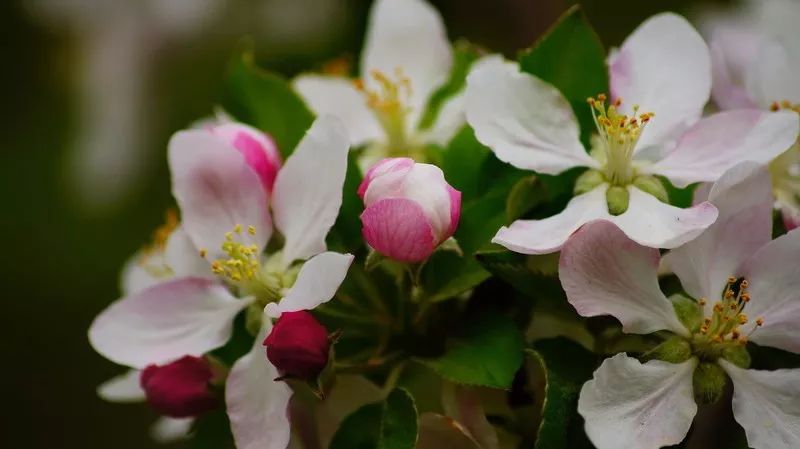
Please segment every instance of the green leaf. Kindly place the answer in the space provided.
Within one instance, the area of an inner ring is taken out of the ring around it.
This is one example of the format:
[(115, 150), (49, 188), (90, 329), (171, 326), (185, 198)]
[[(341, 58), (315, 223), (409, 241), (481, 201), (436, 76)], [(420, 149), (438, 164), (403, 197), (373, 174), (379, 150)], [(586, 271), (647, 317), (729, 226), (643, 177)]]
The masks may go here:
[(588, 145), (589, 134), (595, 129), (590, 109), (586, 102), (587, 98), (609, 92), (607, 68), (605, 61), (605, 51), (598, 37), (579, 6), (574, 6), (566, 12), (550, 30), (528, 50), (521, 53), (518, 59), (522, 71), (532, 74), (558, 88), (571, 104), (581, 126), (583, 143)]
[(233, 437), (231, 433), (229, 420), (224, 409), (218, 409), (205, 414), (197, 418), (192, 427), (192, 431), (194, 435), (186, 446), (191, 449), (235, 449)]
[(576, 410), (579, 393), (582, 386), (591, 377), (597, 362), (596, 356), (578, 344), (564, 338), (556, 338), (538, 341), (527, 353), (539, 366), (546, 382), (536, 445), (535, 449), (573, 449), (579, 447), (590, 447), (582, 430), (582, 421)]
[(363, 406), (345, 418), (330, 443), (330, 449), (413, 449), (416, 445), (418, 434), (418, 422), (416, 406), (412, 397), (404, 389), (394, 389), (384, 401)]
[(542, 297), (555, 298), (563, 298), (563, 291), (557, 278), (558, 258), (557, 254), (538, 256), (528, 256), (505, 250), (484, 251), (476, 254), (477, 259), (485, 269), (509, 284), (524, 295), (538, 299)]
[(475, 48), (469, 43), (463, 41), (457, 43), (454, 47), (454, 60), (449, 79), (440, 87), (433, 92), (429, 99), (423, 115), (420, 119), (418, 127), (422, 130), (428, 129), (433, 126), (445, 102), (463, 89), (466, 83), (466, 78), (472, 65), (479, 57), (479, 55)]
[(347, 171), (343, 189), (343, 195), (342, 204), (336, 221), (327, 237), (329, 247), (334, 250), (353, 253), (364, 245), (361, 230), (360, 215), (363, 209), (363, 204), (357, 193), (358, 188), (363, 178), (357, 162), (357, 156), (356, 152), (349, 152), (348, 157)]
[(474, 287), (490, 277), (490, 273), (481, 267), (479, 263), (471, 256), (462, 256), (450, 251), (436, 251), (428, 260), (422, 270), (420, 277), (421, 286), (428, 301), (436, 302), (454, 297)]
[(247, 123), (269, 134), (275, 141), (284, 159), (290, 155), (313, 121), (314, 116), (303, 101), (292, 89), (288, 81), (280, 75), (263, 70), (256, 65), (252, 51), (246, 51), (235, 57), (230, 67), (223, 97), (223, 106), (240, 121)]
[(523, 360), (524, 343), (522, 334), (512, 322), (504, 317), (494, 314), (484, 314), (472, 322), (464, 323), (465, 334), (459, 339), (438, 359), (421, 361), (427, 365), (446, 379), (459, 384), (506, 389), (510, 388), (514, 377)]

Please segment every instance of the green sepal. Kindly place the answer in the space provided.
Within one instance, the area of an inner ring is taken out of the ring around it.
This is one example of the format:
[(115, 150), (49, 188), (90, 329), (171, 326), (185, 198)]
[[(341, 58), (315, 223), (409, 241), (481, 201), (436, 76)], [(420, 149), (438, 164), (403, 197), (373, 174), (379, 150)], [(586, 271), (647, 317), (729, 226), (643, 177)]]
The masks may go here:
[(694, 333), (698, 332), (703, 321), (703, 309), (697, 301), (680, 294), (674, 294), (669, 298), (678, 319), (690, 332)]
[(599, 171), (590, 169), (586, 171), (577, 178), (573, 191), (575, 196), (583, 194), (595, 189), (598, 186), (606, 182), (604, 175)]
[(608, 212), (612, 215), (617, 216), (626, 212), (629, 206), (630, 196), (628, 189), (626, 187), (616, 186), (610, 186), (606, 191), (606, 199), (608, 208)]
[(676, 335), (671, 337), (654, 348), (647, 354), (649, 359), (655, 359), (673, 363), (682, 363), (692, 357), (692, 348), (690, 343), (682, 337)]
[(722, 350), (722, 358), (741, 368), (746, 369), (750, 367), (752, 360), (747, 348), (743, 345), (734, 343), (727, 346)]
[(633, 185), (643, 191), (652, 195), (662, 202), (669, 204), (669, 196), (667, 190), (661, 181), (661, 180), (654, 176), (644, 175), (634, 178)]
[(720, 400), (724, 394), (727, 383), (727, 376), (723, 369), (716, 363), (712, 362), (701, 362), (695, 369), (693, 376), (693, 388), (695, 400), (700, 404), (713, 404)]

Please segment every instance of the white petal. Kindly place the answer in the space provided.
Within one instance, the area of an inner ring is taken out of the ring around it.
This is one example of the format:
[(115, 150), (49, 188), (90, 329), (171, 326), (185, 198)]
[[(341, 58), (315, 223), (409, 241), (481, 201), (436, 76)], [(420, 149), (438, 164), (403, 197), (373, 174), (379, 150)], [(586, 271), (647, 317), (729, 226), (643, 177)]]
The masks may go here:
[(686, 244), (671, 251), (665, 258), (668, 264), (679, 278), (684, 289), (695, 298), (706, 298), (708, 312), (720, 297), (726, 284), (728, 277), (735, 275), (740, 265), (758, 249), (771, 240), (772, 226), (772, 192), (769, 174), (764, 168), (752, 163), (744, 163), (728, 171), (712, 188), (707, 200), (717, 207), (719, 214), (717, 221), (698, 237)]
[(699, 119), (710, 95), (711, 83), (711, 66), (708, 48), (700, 35), (683, 17), (670, 13), (663, 13), (651, 17), (639, 26), (625, 41), (619, 50), (609, 58), (611, 96), (623, 99), (622, 111), (629, 113), (634, 104), (639, 104), (643, 112), (652, 112), (656, 115), (643, 132), (637, 149), (672, 142), (689, 126)]
[(173, 193), (181, 210), (183, 227), (198, 249), (206, 249), (210, 259), (222, 257), (221, 245), (225, 239), (225, 233), (233, 230), (236, 225), (256, 227), (256, 234), (251, 240), (262, 249), (271, 235), (271, 225), (268, 208), (268, 197), (257, 174), (250, 168), (241, 154), (204, 129), (178, 132), (171, 140), (169, 146), (169, 161), (172, 178)]
[(409, 125), (415, 126), (432, 91), (446, 80), (450, 72), (453, 58), (452, 51), (443, 22), (437, 10), (424, 0), (378, 0), (372, 5), (361, 61), (362, 78), (368, 88), (375, 88), (375, 80), (369, 75), (374, 69), (392, 77), (399, 67), (409, 79), (411, 86)]
[(710, 203), (706, 202), (684, 209), (665, 204), (654, 197), (634, 187), (629, 187), (630, 196), (629, 209), (623, 214), (609, 219), (622, 229), (628, 237), (640, 244), (648, 247), (669, 249), (674, 248), (694, 239), (715, 222), (718, 213), (715, 207)]
[(339, 118), (347, 129), (352, 146), (359, 146), (369, 142), (385, 140), (385, 134), (374, 114), (368, 107), (365, 94), (356, 89), (352, 81), (345, 78), (319, 75), (301, 75), (295, 79), (293, 85), (296, 90), (305, 100), (316, 115), (333, 115)]
[(571, 234), (584, 224), (599, 219), (610, 221), (617, 225), (631, 239), (644, 246), (655, 248), (674, 248), (696, 237), (716, 219), (717, 211), (710, 203), (702, 203), (691, 208), (683, 209), (660, 202), (656, 198), (633, 187), (629, 187), (630, 199), (628, 211), (615, 217), (608, 213), (605, 195), (607, 185), (602, 185), (587, 193), (573, 198), (561, 213), (541, 220), (516, 220), (511, 226), (501, 228), (492, 241), (516, 252), (527, 254), (544, 254), (558, 251)]
[(732, 402), (734, 416), (737, 422), (744, 428), (749, 446), (755, 449), (794, 449), (800, 446), (800, 369), (784, 369), (772, 371), (749, 370), (740, 368), (724, 360), (720, 360), (720, 364), (729, 375), (734, 385), (734, 390)]
[(278, 317), (282, 313), (303, 310), (310, 310), (332, 299), (346, 275), (350, 265), (354, 258), (351, 254), (341, 254), (334, 252), (325, 252), (313, 257), (303, 264), (294, 285), (280, 302), (268, 304), (265, 310), (272, 317)]
[(605, 360), (594, 374), (594, 378), (583, 385), (578, 404), (578, 410), (585, 420), (585, 430), (593, 444), (599, 449), (657, 449), (679, 443), (685, 438), (698, 408), (693, 397), (692, 376), (696, 363), (695, 358), (677, 365), (661, 361), (651, 361), (645, 364), (622, 353)]
[(561, 283), (569, 301), (581, 316), (612, 315), (621, 322), (625, 333), (647, 334), (660, 330), (669, 330), (678, 334), (688, 335), (688, 331), (677, 318), (671, 303), (660, 290), (657, 271), (660, 257), (657, 249), (644, 247), (627, 238), (617, 226), (607, 221), (597, 221), (585, 225), (571, 237), (562, 248), (559, 263), (559, 275)]
[(497, 57), (487, 58), (475, 67), (467, 78), (466, 99), (466, 114), (468, 123), (472, 126), (479, 141), (492, 149), (498, 158), (519, 168), (533, 170), (541, 173), (556, 174), (576, 166), (597, 166), (597, 162), (588, 155), (579, 140), (580, 131), (570, 105), (560, 92), (553, 86), (533, 76), (519, 71), (518, 65)]
[(150, 430), (150, 436), (155, 441), (163, 444), (175, 442), (188, 438), (195, 420), (193, 417), (187, 418), (173, 418), (164, 416), (158, 419), (153, 425)]
[(675, 149), (653, 165), (644, 169), (648, 172), (665, 176), (675, 185), (683, 187), (695, 182), (706, 182), (715, 181), (726, 171), (740, 162), (749, 161), (766, 164), (789, 148), (797, 139), (800, 122), (796, 113), (789, 111), (773, 112), (754, 110), (734, 110), (719, 113), (699, 121), (681, 137)]
[(278, 174), (273, 191), (273, 208), (276, 227), (283, 233), (285, 240), (283, 251), (286, 265), (297, 259), (305, 259), (326, 250), (325, 237), (337, 218), (342, 200), (342, 192), (347, 166), (347, 155), (349, 148), (349, 139), (341, 121), (332, 116), (323, 116), (316, 120)]
[(750, 284), (749, 292), (752, 299), (745, 308), (745, 313), (750, 317), (752, 322), (759, 317), (764, 318), (764, 325), (755, 331), (750, 338), (758, 344), (775, 347), (798, 353), (800, 352), (800, 286), (800, 229), (796, 229), (770, 242), (759, 250), (746, 262), (738, 274), (746, 278)]
[(166, 243), (164, 254), (164, 260), (166, 264), (172, 271), (173, 276), (178, 277), (190, 276), (205, 277), (213, 277), (209, 262), (200, 256), (200, 252), (194, 245), (188, 234), (184, 231), (182, 227), (178, 227), (172, 233)]
[(728, 26), (719, 26), (714, 31), (709, 42), (712, 65), (713, 84), (711, 94), (717, 106), (723, 109), (756, 108), (756, 100), (747, 89), (745, 82), (757, 56), (759, 37), (757, 33), (744, 27)]
[(112, 378), (98, 386), (97, 391), (98, 396), (106, 401), (119, 403), (138, 402), (146, 401), (145, 391), (141, 388), (140, 381), (141, 371), (137, 370), (128, 370), (126, 373)]
[(144, 254), (140, 251), (135, 254), (126, 261), (121, 273), (120, 279), (121, 289), (124, 295), (129, 295), (138, 292), (164, 281), (161, 277), (155, 276), (144, 267), (143, 262)]
[[(766, 108), (773, 102), (787, 100), (794, 104), (800, 103), (800, 84), (797, 80), (797, 74), (800, 70), (800, 55), (790, 53), (782, 43), (770, 40), (763, 40), (758, 49), (757, 56), (753, 64), (751, 76), (747, 80), (748, 88), (759, 101), (761, 107)], [(792, 36), (791, 41), (797, 40), (796, 36)]]
[(226, 343), (231, 334), (233, 317), (249, 304), (250, 300), (240, 300), (232, 296), (224, 286), (208, 279), (187, 277), (165, 282), (116, 301), (96, 317), (89, 330), (90, 341), (95, 350), (115, 363), (141, 369), (150, 364), (163, 364), (185, 355), (200, 356)]
[(289, 443), (291, 430), (287, 409), (292, 391), (285, 382), (272, 380), (279, 376), (277, 369), (268, 362), (262, 343), (273, 326), (270, 318), (264, 315), (262, 327), (254, 342), (251, 350), (234, 364), (227, 379), (225, 398), (232, 431), (238, 449), (286, 449)]
[(446, 100), (439, 111), (438, 115), (431, 129), (426, 132), (423, 137), (425, 142), (435, 143), (443, 146), (447, 145), (454, 136), (463, 128), (466, 123), (466, 116), (465, 112), (466, 102), (466, 97), (463, 91)]

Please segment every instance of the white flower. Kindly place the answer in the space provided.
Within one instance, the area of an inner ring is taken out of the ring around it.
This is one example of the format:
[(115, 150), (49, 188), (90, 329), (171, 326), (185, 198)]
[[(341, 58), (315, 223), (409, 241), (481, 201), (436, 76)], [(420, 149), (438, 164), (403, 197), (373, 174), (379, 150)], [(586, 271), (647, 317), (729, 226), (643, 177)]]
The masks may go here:
[(420, 121), (432, 93), (447, 81), (453, 62), (452, 50), (441, 18), (437, 11), (423, 0), (376, 0), (369, 16), (368, 28), (360, 64), (360, 79), (357, 83), (342, 77), (319, 75), (302, 75), (294, 81), (295, 88), (317, 114), (333, 114), (341, 118), (348, 130), (353, 146), (369, 145), (371, 151), (366, 166), (385, 156), (412, 156), (428, 143), (446, 143), (464, 124), (463, 95), (459, 94), (446, 101), (432, 126), (424, 131), (419, 129)]
[(743, 161), (768, 162), (791, 145), (798, 134), (798, 121), (792, 113), (770, 113), (751, 110), (730, 111), (700, 119), (711, 88), (710, 61), (706, 45), (697, 32), (680, 16), (667, 13), (648, 18), (609, 59), (610, 84), (613, 101), (606, 102), (604, 95), (590, 101), (599, 134), (590, 157), (579, 140), (579, 127), (569, 103), (555, 87), (537, 78), (519, 71), (517, 65), (494, 59), (479, 64), (468, 77), (466, 93), (467, 119), (481, 142), (490, 147), (498, 158), (517, 167), (547, 174), (557, 174), (574, 167), (591, 168), (578, 184), (578, 194), (560, 214), (541, 220), (519, 220), (499, 231), (493, 241), (520, 253), (539, 254), (557, 251), (574, 231), (589, 221), (603, 219), (614, 223), (630, 238), (643, 245), (656, 248), (674, 248), (696, 237), (716, 219), (716, 210), (708, 202), (685, 210), (666, 204), (666, 193), (655, 175), (663, 176), (681, 187), (697, 182), (715, 180), (734, 164)]
[(708, 198), (719, 210), (719, 219), (699, 237), (665, 256), (687, 293), (697, 300), (696, 310), (706, 318), (685, 327), (658, 285), (659, 251), (633, 242), (611, 223), (601, 221), (584, 225), (563, 247), (559, 267), (561, 282), (570, 302), (582, 316), (612, 315), (622, 323), (624, 332), (642, 334), (663, 330), (673, 332), (689, 351), (678, 364), (655, 360), (644, 363), (621, 353), (605, 361), (581, 390), (578, 411), (585, 417), (587, 434), (598, 449), (653, 449), (678, 443), (685, 437), (697, 409), (693, 394), (693, 376), (698, 376), (697, 367), (722, 369), (733, 382), (733, 413), (745, 430), (750, 447), (757, 449), (792, 449), (800, 446), (800, 369), (769, 371), (743, 369), (750, 364), (744, 344), (749, 339), (758, 344), (800, 353), (800, 296), (800, 273), (797, 262), (800, 252), (800, 229), (771, 241), (771, 195), (769, 178), (765, 169), (749, 163), (734, 167), (713, 186)]
[[(341, 202), (349, 141), (343, 126), (334, 117), (321, 117), (316, 121), (277, 175), (272, 192), (272, 208), (276, 227), (284, 237), (283, 250), (266, 259), (261, 256), (272, 233), (268, 193), (262, 179), (240, 152), (208, 130), (200, 129), (180, 132), (170, 141), (169, 158), (173, 179), (173, 193), (182, 211), (182, 228), (189, 241), (185, 246), (194, 249), (194, 261), (210, 260), (211, 275), (183, 274), (166, 259), (170, 272), (164, 281), (134, 292), (112, 304), (95, 319), (88, 334), (93, 347), (110, 360), (137, 369), (153, 364), (164, 364), (186, 355), (200, 356), (225, 344), (231, 336), (234, 317), (246, 307), (265, 308), (272, 318), (285, 311), (311, 309), (331, 299), (345, 276), (354, 256), (326, 251), (325, 238), (337, 215)], [(291, 391), (284, 383), (271, 381), (279, 375), (263, 354), (262, 337), (256, 339), (251, 352), (234, 364), (227, 381), (226, 394), (231, 423), (239, 449), (287, 447), (290, 431), (285, 412)], [(265, 315), (262, 319), (260, 334), (267, 335), (272, 321)], [(260, 413), (239, 413), (257, 407)], [(257, 421), (269, 415), (270, 422)], [(295, 262), (308, 260), (298, 267)]]

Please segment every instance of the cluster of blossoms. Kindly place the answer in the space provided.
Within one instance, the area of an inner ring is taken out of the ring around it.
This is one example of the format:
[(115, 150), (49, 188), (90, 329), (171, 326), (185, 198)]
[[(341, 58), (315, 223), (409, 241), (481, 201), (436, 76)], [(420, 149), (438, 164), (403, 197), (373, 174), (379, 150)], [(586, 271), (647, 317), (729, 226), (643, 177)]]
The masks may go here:
[[(733, 414), (753, 449), (800, 448), (800, 369), (763, 370), (750, 353), (762, 345), (800, 354), (800, 229), (800, 150), (797, 143), (800, 126), (800, 57), (774, 31), (740, 23), (714, 24), (709, 45), (684, 18), (667, 12), (647, 19), (607, 58), (608, 93), (593, 92), (578, 111), (573, 94), (498, 55), (474, 56), (468, 69), (459, 66), (438, 13), (422, 0), (376, 0), (357, 77), (301, 74), (290, 86), (317, 117), (295, 148), (279, 148), (269, 133), (225, 117), (176, 134), (168, 144), (172, 189), (180, 214), (171, 213), (150, 244), (135, 255), (123, 272), (124, 297), (99, 314), (88, 333), (94, 350), (131, 371), (100, 386), (99, 395), (111, 401), (146, 401), (164, 417), (153, 430), (160, 440), (191, 434), (196, 418), (225, 408), (237, 448), (354, 447), (374, 436), (348, 437), (341, 429), (366, 414), (389, 414), (396, 397), (391, 392), (407, 363), (449, 353), (437, 323), (463, 319), (496, 296), (481, 290), (492, 274), (513, 285), (513, 280), (475, 262), (504, 248), (527, 257), (515, 274), (542, 260), (535, 257), (560, 251), (557, 274), (564, 296), (577, 313), (572, 322), (585, 327), (587, 318), (610, 315), (618, 321), (595, 320), (606, 328), (593, 334), (596, 353), (607, 358), (594, 366), (571, 407), (584, 418), (586, 436), (598, 449), (655, 449), (683, 442), (700, 407), (731, 397)], [(442, 386), (444, 416), (429, 411), (416, 420), (409, 448), (460, 447), (495, 449), (518, 446), (525, 439), (501, 438), (474, 392)], [(495, 223), (486, 201), (510, 202), (531, 176), (573, 181), (563, 205), (503, 216), (493, 237), (472, 239), (474, 230)], [(474, 381), (477, 367), (427, 361), (449, 383), (507, 388), (519, 397), (514, 375), (521, 368), (522, 352), (501, 346), (488, 351), (478, 346), (473, 364), (494, 366), (509, 357), (508, 380)], [(503, 179), (489, 179), (489, 191), (462, 181), (471, 164), (483, 170), (499, 166), (523, 180), (495, 200), (488, 192)], [(376, 340), (376, 349), (354, 365), (336, 350), (350, 338)], [(359, 246), (337, 235), (341, 221), (351, 221), (354, 210), (344, 205), (353, 196), (361, 201)], [(360, 307), (349, 281), (382, 313), (359, 315), (339, 312), (331, 306)], [(483, 160), (463, 162), (458, 143), (465, 135), (486, 152)], [(381, 422), (374, 438), (398, 438), (399, 415)], [(634, 346), (600, 344), (617, 329), (616, 341), (638, 341)], [(675, 193), (693, 194), (692, 205), (676, 206)], [(393, 280), (400, 298), (379, 284), (378, 278)], [(365, 395), (384, 404), (376, 413), (367, 400), (352, 404)], [(580, 116), (587, 112), (593, 128), (582, 130)], [(343, 427), (331, 437), (325, 419)], [(248, 348), (237, 353), (234, 342), (243, 338)], [(363, 336), (363, 326), (385, 330)], [(431, 282), (447, 291), (433, 296)], [(783, 218), (773, 225), (773, 209)], [(362, 376), (353, 388), (352, 372)]]

